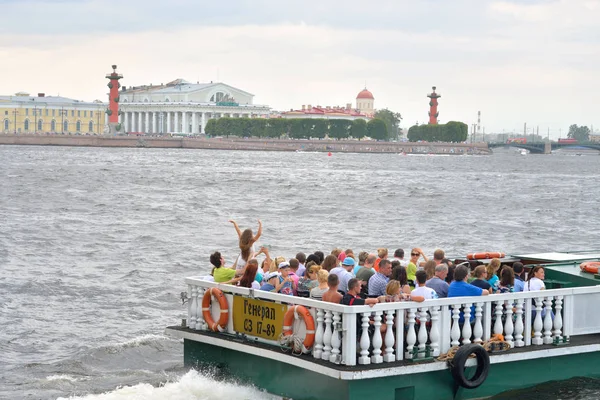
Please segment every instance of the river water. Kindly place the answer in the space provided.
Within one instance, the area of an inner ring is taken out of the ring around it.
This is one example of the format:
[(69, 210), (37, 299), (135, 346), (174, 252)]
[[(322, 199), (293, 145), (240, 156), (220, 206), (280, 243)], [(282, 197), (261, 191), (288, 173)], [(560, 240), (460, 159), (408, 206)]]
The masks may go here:
[[(185, 290), (184, 277), (209, 272), (208, 254), (219, 249), (230, 264), (236, 255), (237, 237), (227, 219), (236, 219), (242, 227), (256, 227), (259, 217), (265, 226), (261, 244), (271, 245), (273, 255), (293, 256), (296, 252), (329, 251), (335, 247), (372, 251), (383, 246), (391, 249), (421, 247), (430, 255), (438, 246), (452, 256), (474, 251), (524, 252), (599, 248), (600, 232), (597, 228), (599, 155), (563, 153), (524, 156), (501, 148), (492, 156), (411, 156), (391, 154), (351, 154), (240, 152), (169, 149), (128, 149), (1, 146), (0, 153), (0, 399), (261, 399), (270, 397), (256, 389), (185, 369), (182, 364), (182, 343), (163, 336), (164, 326), (176, 324), (187, 314), (178, 296)], [(528, 397), (538, 392), (540, 399), (598, 399), (600, 386), (595, 380), (573, 380), (527, 392)]]

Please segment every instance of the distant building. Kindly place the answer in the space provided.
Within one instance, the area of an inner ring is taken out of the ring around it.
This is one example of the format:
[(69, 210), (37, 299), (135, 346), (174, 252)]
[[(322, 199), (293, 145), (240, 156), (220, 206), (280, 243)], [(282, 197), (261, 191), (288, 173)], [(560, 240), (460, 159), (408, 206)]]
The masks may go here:
[(1, 129), (2, 133), (59, 133), (102, 134), (104, 129), (106, 105), (100, 101), (88, 102), (57, 96), (46, 96), (43, 92), (34, 97), (24, 92), (20, 92), (12, 96), (0, 96), (0, 116), (2, 120)]
[(600, 134), (590, 134), (589, 137), (589, 141), (592, 142), (600, 142)]
[(374, 106), (374, 97), (372, 93), (365, 88), (356, 96), (356, 107), (352, 108), (352, 103), (347, 103), (345, 107), (335, 106), (323, 106), (318, 105), (314, 107), (311, 105), (302, 105), (301, 109), (281, 113), (281, 117), (286, 118), (313, 118), (336, 119), (346, 119), (350, 120), (361, 119), (370, 120), (373, 116), (375, 111)]
[(149, 85), (130, 87), (122, 86), (119, 98), (120, 109), (122, 113), (120, 119), (123, 129), (127, 132), (143, 132), (149, 134), (182, 133), (187, 134), (195, 134), (204, 133), (206, 124), (210, 118), (231, 117), (243, 117), (247, 118), (268, 117), (270, 113), (270, 107), (263, 105), (253, 105), (253, 99), (254, 95), (242, 90), (223, 83), (191, 83), (182, 79), (178, 79), (163, 85)]

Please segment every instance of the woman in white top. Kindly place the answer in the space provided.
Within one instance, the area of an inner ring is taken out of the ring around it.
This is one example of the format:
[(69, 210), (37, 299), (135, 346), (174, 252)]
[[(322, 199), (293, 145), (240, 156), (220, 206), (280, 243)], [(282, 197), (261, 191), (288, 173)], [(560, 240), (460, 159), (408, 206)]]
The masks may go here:
[(545, 285), (543, 281), (545, 277), (545, 269), (541, 266), (535, 266), (529, 273), (527, 282), (525, 282), (523, 292), (545, 290)]
[(238, 236), (239, 241), (240, 253), (236, 260), (234, 264), (235, 268), (238, 273), (241, 273), (246, 265), (247, 261), (255, 256), (254, 244), (260, 237), (262, 233), (262, 224), (260, 220), (258, 220), (258, 230), (256, 235), (253, 235), (252, 230), (248, 228), (243, 231), (241, 231), (237, 223), (233, 220), (228, 221), (233, 224)]

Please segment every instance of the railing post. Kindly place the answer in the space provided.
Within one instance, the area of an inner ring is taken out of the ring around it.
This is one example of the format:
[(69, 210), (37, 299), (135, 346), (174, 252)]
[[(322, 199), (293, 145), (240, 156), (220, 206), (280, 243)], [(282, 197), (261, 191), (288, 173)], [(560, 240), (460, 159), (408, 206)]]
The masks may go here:
[(331, 326), (332, 318), (332, 313), (330, 310), (326, 310), (325, 315), (325, 322), (324, 341), (324, 345), (322, 355), (322, 359), (329, 361), (331, 354), (331, 348), (332, 330)]
[(452, 307), (452, 317), (453, 323), (452, 321), (451, 336), (451, 345), (452, 347), (461, 345), (459, 340), (461, 335), (459, 323), (460, 315), (460, 310), (461, 304), (453, 304)]
[(482, 338), (483, 333), (482, 316), (482, 305), (484, 304), (479, 302), (475, 304), (475, 319), (473, 331), (474, 343), (480, 343), (483, 341)]
[(400, 361), (404, 359), (404, 341), (405, 313), (405, 309), (400, 309), (402, 310), (397, 310), (396, 315), (395, 321), (396, 325), (396, 342), (395, 344), (396, 360)]
[(562, 317), (562, 308), (563, 296), (557, 296), (556, 300), (555, 301), (555, 307), (554, 326), (553, 337), (557, 338), (561, 338), (562, 336), (562, 324), (563, 326)]
[(341, 325), (340, 320), (340, 312), (334, 311), (333, 314), (333, 320), (332, 327), (333, 329), (331, 341), (331, 345), (332, 349), (329, 361), (336, 364), (340, 364), (341, 360), (340, 347), (341, 343), (340, 336), (340, 329)]
[(408, 310), (408, 327), (407, 338), (406, 359), (413, 359), (413, 348), (416, 342), (415, 325), (415, 309), (412, 308)]
[(542, 345), (543, 341), (541, 337), (542, 335), (543, 324), (542, 319), (542, 311), (543, 297), (536, 297), (535, 300), (535, 305), (536, 315), (533, 324), (533, 335), (532, 344), (537, 345)]
[(370, 364), (371, 360), (369, 356), (369, 352), (370, 340), (368, 332), (370, 312), (360, 313), (362, 322), (361, 327), (361, 331), (360, 348), (361, 348), (359, 360), (359, 364)]
[(439, 350), (440, 354), (445, 354), (451, 347), (451, 336), (450, 334), (452, 326), (452, 316), (449, 305), (445, 305), (441, 307), (440, 318), (440, 348)]
[(317, 325), (315, 335), (315, 343), (313, 353), (313, 357), (318, 359), (322, 358), (323, 347), (324, 331), (323, 323), (324, 319), (324, 311), (320, 308), (316, 308), (316, 315)]
[(510, 343), (511, 348), (514, 347), (513, 334), (514, 330), (513, 323), (513, 317), (512, 302), (505, 302), (506, 312), (505, 311), (506, 318), (504, 327), (505, 337), (506, 342)]
[(543, 340), (543, 344), (552, 344), (552, 330), (553, 326), (552, 315), (552, 302), (553, 296), (549, 296), (544, 299), (543, 304), (545, 305), (544, 309), (543, 326), (544, 329), (543, 334), (544, 335)]
[(344, 313), (342, 317), (343, 332), (342, 341), (342, 363), (348, 366), (355, 366), (357, 358), (356, 356), (357, 332), (357, 315), (353, 313)]
[(197, 297), (196, 299), (197, 290), (197, 286), (189, 284), (188, 287), (188, 308), (187, 327), (191, 329), (195, 329), (196, 325), (196, 305)]
[(381, 319), (382, 311), (375, 311), (374, 322), (373, 347), (373, 354), (371, 358), (371, 361), (376, 364), (383, 362), (383, 358), (381, 355), (382, 352), (381, 349), (383, 343), (382, 339), (381, 330)]
[(427, 329), (426, 325), (428, 317), (427, 307), (420, 307), (418, 315), (419, 315), (419, 319), (418, 346), (419, 352), (417, 357), (424, 357), (424, 352), (426, 345), (428, 337)]
[(433, 356), (436, 357), (440, 355), (440, 324), (439, 320), (440, 306), (434, 306), (430, 308), (431, 320), (431, 325), (429, 339), (430, 337), (430, 344)]
[(532, 309), (533, 302), (533, 298), (525, 298), (525, 305), (524, 309), (525, 317), (524, 338), (525, 346), (530, 346), (532, 343), (532, 315), (533, 307)]
[(471, 307), (472, 303), (465, 303), (463, 308), (464, 320), (462, 332), (462, 339), (463, 337), (462, 344), (464, 344), (462, 345), (471, 343), (470, 337), (471, 339), (472, 330), (470, 322), (471, 312)]
[(503, 301), (496, 301), (495, 304), (495, 313), (494, 311), (495, 317), (494, 328), (493, 330), (494, 334), (502, 334), (503, 332), (502, 316), (503, 312)]
[(491, 333), (492, 311), (492, 302), (490, 301), (484, 303), (483, 327), (483, 341), (488, 341), (491, 337)]
[(198, 289), (196, 299), (197, 299), (196, 304), (196, 330), (207, 330), (208, 326), (204, 318), (202, 310), (202, 305), (203, 297), (206, 292), (206, 289), (198, 285)]
[(385, 353), (383, 358), (385, 362), (391, 362), (395, 361), (394, 348), (394, 344), (393, 323), (395, 310), (387, 310), (385, 313), (385, 318), (386, 330), (384, 343), (385, 345)]
[(521, 347), (525, 346), (525, 342), (523, 340), (523, 333), (524, 329), (523, 320), (523, 309), (524, 299), (516, 299), (515, 306), (516, 310), (515, 315), (515, 321), (514, 334), (515, 332), (514, 340), (515, 338), (514, 345), (516, 347)]
[(565, 295), (563, 305), (563, 336), (567, 337), (572, 336), (574, 329), (574, 303), (573, 298), (574, 294)]

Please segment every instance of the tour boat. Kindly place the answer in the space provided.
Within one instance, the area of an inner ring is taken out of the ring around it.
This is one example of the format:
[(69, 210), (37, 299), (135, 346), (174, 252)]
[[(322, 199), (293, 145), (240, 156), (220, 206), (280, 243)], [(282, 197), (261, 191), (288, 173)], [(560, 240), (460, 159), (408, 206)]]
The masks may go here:
[[(528, 271), (533, 265), (544, 265), (546, 290), (474, 297), (448, 298), (415, 302), (380, 303), (374, 306), (346, 306), (211, 282), (198, 277), (186, 278), (188, 303), (187, 316), (180, 325), (166, 328), (167, 335), (183, 339), (183, 360), (185, 365), (219, 371), (241, 382), (248, 382), (272, 394), (296, 400), (321, 399), (356, 399), (375, 398), (379, 400), (468, 399), (485, 398), (505, 391), (529, 387), (553, 380), (599, 376), (595, 366), (600, 364), (600, 289), (598, 275), (589, 272), (589, 262), (600, 261), (600, 251), (503, 255), (502, 262), (508, 266), (520, 260)], [(383, 336), (380, 329), (382, 324), (388, 326)]]

